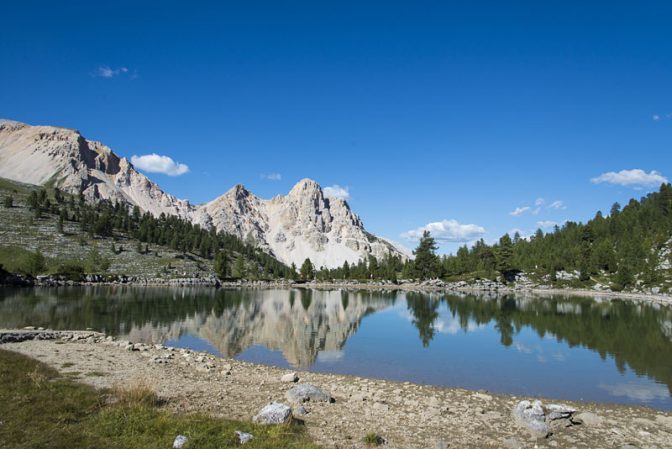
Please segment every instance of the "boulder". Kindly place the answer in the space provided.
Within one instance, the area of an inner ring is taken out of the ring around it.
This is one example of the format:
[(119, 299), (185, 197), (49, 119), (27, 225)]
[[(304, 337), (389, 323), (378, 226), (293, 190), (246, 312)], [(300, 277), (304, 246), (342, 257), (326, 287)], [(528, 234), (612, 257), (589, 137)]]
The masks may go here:
[(546, 422), (546, 416), (541, 402), (537, 400), (533, 402), (522, 400), (514, 408), (512, 413), (515, 422), (524, 427), (534, 436), (538, 438), (544, 438), (548, 436), (550, 432), (550, 429)]
[(290, 407), (282, 403), (272, 402), (264, 407), (257, 415), (253, 417), (253, 421), (260, 424), (267, 424), (271, 425), (276, 424), (282, 424), (291, 420), (292, 414)]
[(310, 401), (315, 402), (331, 402), (332, 398), (329, 393), (312, 384), (306, 383), (297, 385), (286, 392), (286, 396), (289, 401), (299, 403)]

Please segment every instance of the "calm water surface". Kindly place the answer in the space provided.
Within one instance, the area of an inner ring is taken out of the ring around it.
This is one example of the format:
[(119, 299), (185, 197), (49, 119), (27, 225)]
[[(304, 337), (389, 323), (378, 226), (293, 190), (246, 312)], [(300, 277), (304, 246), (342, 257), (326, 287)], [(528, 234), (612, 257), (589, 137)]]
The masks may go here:
[(286, 367), (474, 389), (530, 396), (641, 404), (672, 411), (672, 308), (583, 298), (512, 295), (493, 297), (467, 295), (463, 296), (401, 292), (287, 290), (103, 287), (79, 287), (51, 289), (0, 289), (0, 327), (44, 326), (59, 329), (93, 329), (137, 342), (160, 343), (206, 351), (243, 360)]

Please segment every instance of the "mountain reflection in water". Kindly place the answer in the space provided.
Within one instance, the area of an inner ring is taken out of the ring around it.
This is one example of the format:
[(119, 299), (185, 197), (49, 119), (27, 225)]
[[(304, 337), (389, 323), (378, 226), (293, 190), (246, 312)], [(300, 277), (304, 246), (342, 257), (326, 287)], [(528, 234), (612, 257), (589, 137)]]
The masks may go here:
[[(150, 343), (175, 342), (189, 346), (200, 340), (203, 348), (227, 356), (306, 369), (329, 370), (380, 377), (470, 387), (480, 377), (473, 372), (495, 369), (489, 376), (509, 376), (493, 384), (505, 391), (518, 389), (511, 378), (525, 386), (524, 368), (530, 370), (529, 376), (556, 375), (551, 371), (583, 369), (593, 377), (580, 394), (606, 395), (616, 401), (651, 403), (664, 408), (672, 408), (669, 395), (672, 384), (672, 309), (628, 302), (557, 296), (541, 298), (530, 295), (484, 296), (431, 294), (411, 292), (324, 290), (297, 289), (291, 290), (172, 288), (143, 288), (119, 286), (46, 289), (0, 289), (0, 327), (9, 328), (31, 325), (62, 329), (91, 328), (130, 340)], [(520, 369), (507, 375), (505, 364), (521, 364)], [(543, 387), (541, 393), (556, 394), (553, 388)]]

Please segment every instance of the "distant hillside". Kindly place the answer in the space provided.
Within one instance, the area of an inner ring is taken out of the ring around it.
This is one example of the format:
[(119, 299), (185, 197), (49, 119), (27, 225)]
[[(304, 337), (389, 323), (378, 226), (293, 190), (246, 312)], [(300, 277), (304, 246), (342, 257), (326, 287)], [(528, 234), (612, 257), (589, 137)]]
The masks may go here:
[(55, 189), (45, 189), (0, 178), (0, 264), (11, 272), (35, 275), (44, 274), (62, 274), (75, 277), (82, 274), (121, 275), (150, 278), (202, 277), (217, 274), (225, 278), (267, 279), (292, 276), (290, 268), (256, 248), (232, 236), (204, 230), (176, 217), (155, 218), (148, 213), (142, 214), (114, 205), (108, 201), (88, 202)]

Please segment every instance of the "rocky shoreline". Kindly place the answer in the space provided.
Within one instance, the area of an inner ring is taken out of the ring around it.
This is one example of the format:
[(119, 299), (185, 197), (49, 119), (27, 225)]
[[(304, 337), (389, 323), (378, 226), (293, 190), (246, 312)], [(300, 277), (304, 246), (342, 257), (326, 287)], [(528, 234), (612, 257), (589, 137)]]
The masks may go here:
[(300, 282), (286, 279), (249, 281), (245, 280), (221, 280), (215, 276), (171, 278), (146, 278), (123, 276), (88, 275), (80, 281), (73, 281), (51, 276), (32, 277), (5, 273), (4, 277), (0, 275), (0, 286), (27, 287), (100, 286), (111, 286), (122, 285), (142, 287), (198, 287), (231, 288), (285, 289), (296, 288), (329, 289), (407, 291), (449, 293), (501, 295), (510, 294), (533, 294), (542, 296), (555, 295), (592, 297), (613, 300), (624, 300), (672, 305), (672, 295), (652, 292), (619, 292), (601, 289), (556, 288), (548, 285), (518, 284), (506, 284), (496, 281), (481, 280), (470, 283), (465, 281), (447, 282), (438, 279), (419, 282), (415, 281), (365, 281), (349, 280)]
[(303, 422), (312, 438), (327, 448), (365, 448), (364, 436), (374, 432), (388, 448), (420, 449), (425, 448), (600, 448), (667, 448), (672, 440), (672, 414), (647, 408), (571, 401), (552, 401), (464, 390), (340, 375), (299, 372), (216, 357), (206, 353), (168, 347), (161, 344), (147, 344), (124, 341), (92, 331), (56, 331), (28, 328), (23, 330), (0, 330), (0, 348), (19, 352), (35, 358), (74, 378), (101, 388), (142, 384), (150, 386), (175, 413), (203, 412), (227, 418), (264, 421), (263, 411), (273, 402), (284, 407), (269, 408)]

